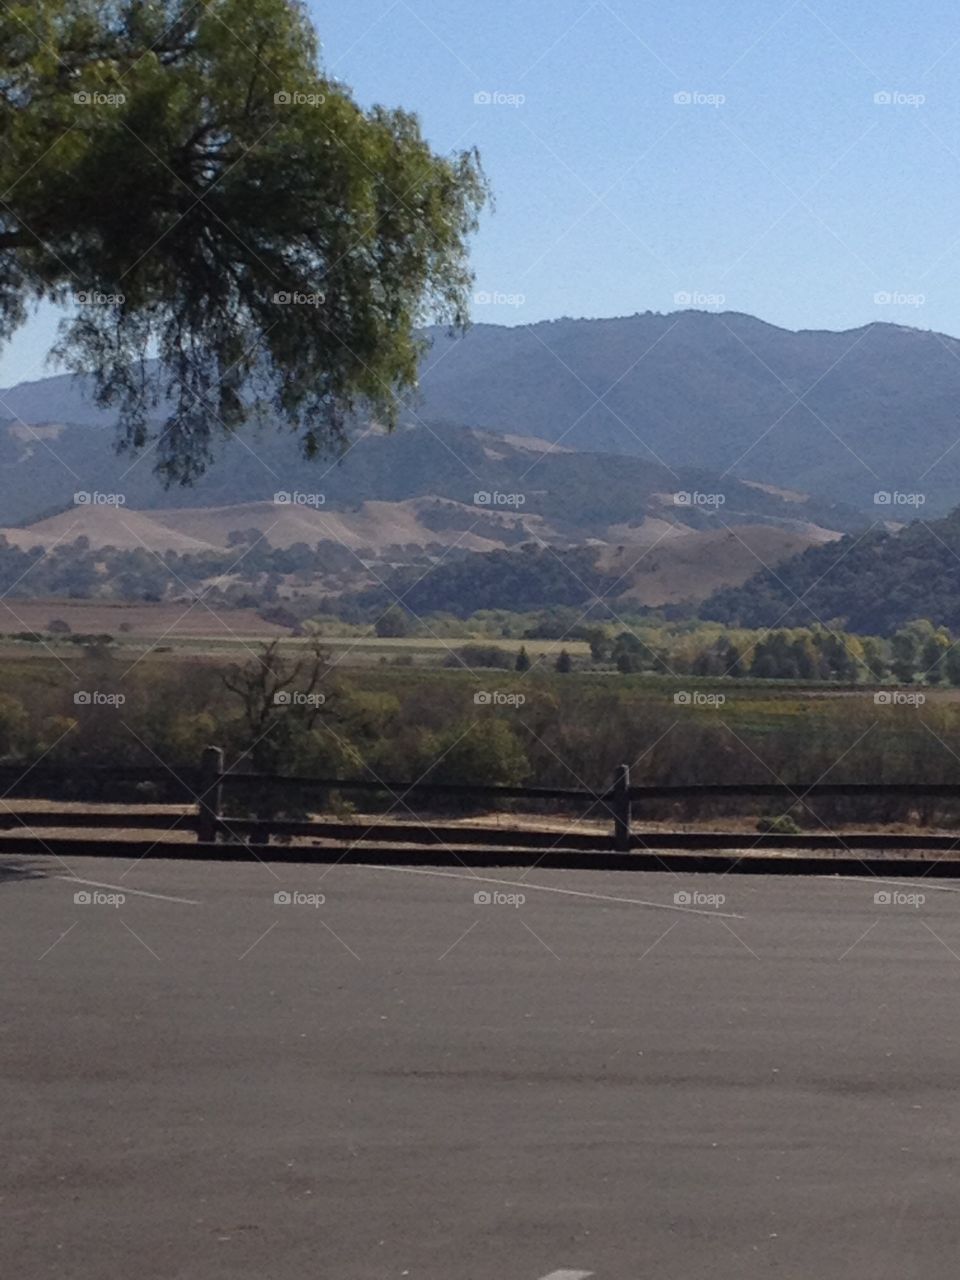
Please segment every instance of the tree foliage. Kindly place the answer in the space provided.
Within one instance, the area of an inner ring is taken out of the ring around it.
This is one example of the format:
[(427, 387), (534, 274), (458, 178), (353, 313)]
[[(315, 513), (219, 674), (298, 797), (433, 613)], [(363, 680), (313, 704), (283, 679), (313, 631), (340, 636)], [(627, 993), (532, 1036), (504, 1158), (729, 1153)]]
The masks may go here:
[(350, 414), (361, 407), (390, 424), (403, 394), (415, 386), (420, 348), (415, 327), (428, 319), (463, 325), (470, 277), (465, 246), (487, 194), (476, 152), (437, 156), (424, 140), (416, 117), (402, 110), (360, 108), (346, 87), (322, 73), (315, 33), (302, 5), (288, 0), (16, 0), (0, 11), (0, 341), (25, 320), (31, 300), (46, 299), (73, 307), (57, 350), (73, 369), (91, 374), (98, 402), (119, 409), (121, 444), (136, 449), (155, 439), (158, 471), (169, 481), (188, 482), (205, 468), (215, 436), (272, 418), (297, 431), (307, 456), (341, 443)]

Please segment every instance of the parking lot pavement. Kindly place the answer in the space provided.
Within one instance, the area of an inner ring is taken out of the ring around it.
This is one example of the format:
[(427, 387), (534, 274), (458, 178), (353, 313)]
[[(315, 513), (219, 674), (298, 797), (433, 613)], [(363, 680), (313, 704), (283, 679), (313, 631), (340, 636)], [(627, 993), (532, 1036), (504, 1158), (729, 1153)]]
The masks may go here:
[(4, 1116), (0, 1274), (76, 1280), (336, 1276), (340, 1280), (584, 1280), (853, 1277), (956, 1276), (960, 1052), (960, 885), (922, 882), (506, 870), (477, 876), (465, 871), (78, 860), (0, 859), (0, 971), (5, 979), (0, 1054)]

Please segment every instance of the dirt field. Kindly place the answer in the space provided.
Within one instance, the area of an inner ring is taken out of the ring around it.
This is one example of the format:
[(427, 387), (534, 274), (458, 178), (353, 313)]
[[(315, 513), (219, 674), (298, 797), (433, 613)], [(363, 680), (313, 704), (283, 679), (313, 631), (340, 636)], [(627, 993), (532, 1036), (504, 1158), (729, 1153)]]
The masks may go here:
[(232, 640), (240, 637), (247, 639), (289, 635), (287, 629), (265, 621), (252, 609), (212, 609), (203, 603), (137, 604), (103, 601), (67, 600), (5, 600), (0, 600), (0, 631), (10, 633), (21, 631), (46, 632), (52, 620), (65, 621), (74, 633), (93, 634), (109, 634), (117, 638), (156, 639), (163, 636), (167, 641), (192, 638)]

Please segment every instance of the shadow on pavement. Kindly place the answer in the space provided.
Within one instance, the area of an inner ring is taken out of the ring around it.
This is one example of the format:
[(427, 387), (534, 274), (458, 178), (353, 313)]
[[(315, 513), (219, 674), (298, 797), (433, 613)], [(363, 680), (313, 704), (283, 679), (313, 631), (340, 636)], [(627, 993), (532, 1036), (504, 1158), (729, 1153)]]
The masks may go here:
[(32, 863), (21, 858), (6, 858), (0, 857), (0, 884), (15, 882), (32, 879), (45, 878), (46, 873), (41, 869), (40, 865)]

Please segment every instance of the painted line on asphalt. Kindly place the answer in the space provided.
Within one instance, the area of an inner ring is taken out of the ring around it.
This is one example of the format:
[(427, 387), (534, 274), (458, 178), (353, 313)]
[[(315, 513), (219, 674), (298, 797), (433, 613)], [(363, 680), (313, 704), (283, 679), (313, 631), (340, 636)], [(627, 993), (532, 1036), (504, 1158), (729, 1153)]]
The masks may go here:
[(554, 1271), (541, 1278), (541, 1280), (585, 1280), (595, 1273), (588, 1271), (563, 1269)]
[(59, 875), (54, 878), (64, 881), (112, 890), (128, 895), (135, 895), (174, 903), (190, 905), (202, 905), (199, 901), (152, 892), (134, 889), (124, 885), (109, 884), (67, 875)]
[(840, 876), (825, 876), (820, 878), (887, 885), (923, 888), (946, 892), (960, 893), (960, 887), (949, 885), (936, 884), (929, 881), (909, 882), (899, 879), (883, 879), (878, 877)]
[[(643, 906), (687, 914), (730, 919), (745, 919), (743, 915), (704, 908), (698, 908), (575, 890), (536, 884), (521, 880), (517, 881), (428, 869), (402, 867), (377, 864), (367, 864), (368, 869), (450, 878), (472, 882), (495, 884), (522, 891), (528, 889), (601, 901)], [(366, 869), (360, 865), (359, 870)]]

